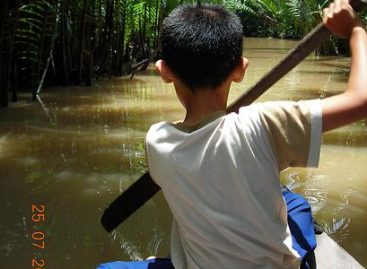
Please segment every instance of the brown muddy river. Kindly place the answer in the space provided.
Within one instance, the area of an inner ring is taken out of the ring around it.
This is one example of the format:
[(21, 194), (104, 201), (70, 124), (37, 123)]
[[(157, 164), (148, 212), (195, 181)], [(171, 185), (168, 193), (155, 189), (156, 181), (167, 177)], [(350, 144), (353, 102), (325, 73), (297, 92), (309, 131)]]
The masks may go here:
[[(171, 216), (162, 196), (158, 195), (110, 234), (105, 232), (98, 221), (105, 207), (145, 171), (144, 136), (150, 125), (158, 121), (180, 119), (184, 114), (171, 85), (164, 85), (151, 67), (145, 72), (136, 75), (132, 81), (127, 78), (117, 78), (107, 81), (97, 81), (91, 88), (77, 87), (44, 89), (41, 93), (44, 108), (38, 103), (30, 103), (30, 94), (23, 94), (20, 102), (0, 111), (0, 202), (2, 209), (0, 220), (0, 268), (36, 268), (31, 263), (45, 263), (45, 268), (58, 269), (89, 269), (104, 261), (143, 259), (152, 255), (162, 256), (168, 254)], [(367, 121), (364, 120), (324, 135), (319, 169), (290, 169), (282, 173), (282, 180), (293, 189), (307, 197), (312, 205), (316, 220), (323, 226), (326, 232), (358, 260), (363, 265), (367, 267)], [(309, 57), (258, 100), (293, 100), (319, 98), (344, 90), (349, 70), (349, 59), (340, 57)], [(230, 101), (255, 82), (268, 70), (294, 45), (293, 41), (266, 39), (245, 39), (245, 56), (251, 59), (245, 82), (233, 85)], [(36, 215), (32, 218), (32, 204)]]

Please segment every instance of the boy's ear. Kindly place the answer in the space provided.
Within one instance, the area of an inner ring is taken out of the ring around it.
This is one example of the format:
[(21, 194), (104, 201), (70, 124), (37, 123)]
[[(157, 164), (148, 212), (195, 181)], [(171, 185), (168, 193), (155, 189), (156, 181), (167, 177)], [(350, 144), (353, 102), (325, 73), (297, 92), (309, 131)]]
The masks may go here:
[(173, 82), (175, 78), (174, 75), (170, 69), (167, 65), (164, 60), (158, 60), (155, 64), (156, 69), (165, 83), (169, 83)]
[(246, 70), (249, 64), (249, 62), (247, 58), (243, 57), (241, 57), (241, 59), (233, 71), (231, 77), (232, 77), (232, 81), (236, 82), (240, 82), (243, 80), (245, 73)]

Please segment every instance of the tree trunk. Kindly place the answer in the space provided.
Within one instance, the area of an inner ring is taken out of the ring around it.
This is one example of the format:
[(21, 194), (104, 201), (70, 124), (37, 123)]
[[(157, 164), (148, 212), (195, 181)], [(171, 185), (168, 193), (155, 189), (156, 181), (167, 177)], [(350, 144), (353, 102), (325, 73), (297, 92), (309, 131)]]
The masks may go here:
[[(94, 61), (93, 63), (96, 38), (95, 34), (96, 28), (95, 23), (95, 19), (93, 16), (92, 20), (90, 20), (86, 26), (87, 26), (86, 33), (88, 38), (87, 39), (88, 41), (86, 45), (86, 49), (85, 70), (85, 86), (90, 86), (92, 85), (93, 73), (93, 69)], [(95, 14), (95, 6), (93, 2), (91, 9), (92, 7), (92, 14)]]
[(44, 21), (40, 43), (40, 47), (38, 53), (38, 61), (37, 68), (35, 74), (36, 74), (35, 81), (32, 81), (32, 85), (33, 89), (32, 97), (33, 101), (36, 101), (37, 91), (38, 85), (43, 82), (42, 81), (42, 67), (44, 50), (46, 43), (47, 28), (48, 14), (48, 10), (46, 10), (44, 16)]
[(107, 64), (108, 76), (111, 77), (112, 75), (112, 59), (113, 55), (112, 46), (113, 37), (114, 25), (114, 0), (110, 0), (109, 2), (108, 0), (108, 6), (106, 9), (106, 16), (108, 16), (108, 20), (106, 20), (106, 29), (108, 34), (107, 45), (107, 55), (108, 59)]
[(67, 13), (66, 6), (64, 2), (64, 0), (61, 0), (61, 30), (62, 48), (63, 68), (63, 85), (66, 86), (70, 85), (71, 81), (71, 77), (70, 73), (71, 69), (71, 61), (69, 45), (69, 41), (67, 27)]
[(144, 9), (143, 27), (142, 38), (142, 49), (143, 59), (146, 58), (147, 58), (147, 45), (148, 47), (146, 30), (147, 22), (147, 12), (148, 6), (147, 2), (145, 2)]
[[(2, 3), (1, 8), (2, 12), (0, 22), (0, 58), (0, 106), (4, 107), (8, 106), (9, 99), (9, 95), (10, 81), (13, 69), (13, 53), (14, 49), (15, 35), (17, 16), (17, 8), (18, 0), (14, 1), (11, 1), (10, 4), (6, 1)], [(7, 29), (4, 27), (7, 23)], [(11, 21), (14, 24), (10, 25)]]
[(125, 45), (124, 40), (125, 42), (125, 36), (126, 18), (126, 7), (127, 9), (126, 1), (123, 1), (124, 5), (123, 11), (122, 15), (121, 28), (120, 36), (118, 40), (119, 44), (118, 48), (119, 48), (117, 56), (118, 58), (117, 71), (118, 75), (120, 75), (121, 76), (123, 72), (123, 65), (124, 63), (123, 58), (124, 60)]
[(79, 84), (83, 79), (83, 74), (84, 56), (85, 50), (86, 30), (86, 21), (87, 5), (87, 1), (89, 0), (84, 0), (83, 11), (81, 21), (80, 39), (79, 56), (78, 72), (76, 82)]
[(14, 58), (13, 64), (12, 81), (12, 102), (17, 102), (18, 100), (17, 92), (18, 86), (18, 80), (17, 63), (16, 56), (15, 58), (13, 54), (13, 60)]
[(7, 67), (8, 65), (5, 59), (6, 59), (5, 54), (5, 33), (4, 26), (6, 18), (8, 18), (9, 17), (5, 15), (9, 13), (7, 0), (3, 2), (1, 2), (0, 7), (1, 14), (0, 19), (0, 103), (1, 107), (4, 107), (8, 105), (8, 83), (6, 80)]
[(19, 0), (15, 0), (13, 1), (14, 7), (13, 5), (14, 15), (14, 23), (12, 29), (10, 42), (10, 46), (9, 61), (10, 61), (9, 66), (9, 75), (8, 80), (11, 84), (12, 92), (12, 102), (16, 102), (17, 100), (17, 85), (18, 87), (17, 78), (17, 66), (16, 62), (17, 62), (16, 56), (14, 52), (15, 46), (16, 31), (17, 31), (19, 15), (18, 10), (18, 4)]
[(160, 6), (160, 0), (156, 0), (156, 8), (155, 6), (156, 10), (155, 23), (154, 40), (154, 45), (153, 43), (154, 48), (157, 48), (159, 42), (158, 40), (159, 26), (159, 22)]

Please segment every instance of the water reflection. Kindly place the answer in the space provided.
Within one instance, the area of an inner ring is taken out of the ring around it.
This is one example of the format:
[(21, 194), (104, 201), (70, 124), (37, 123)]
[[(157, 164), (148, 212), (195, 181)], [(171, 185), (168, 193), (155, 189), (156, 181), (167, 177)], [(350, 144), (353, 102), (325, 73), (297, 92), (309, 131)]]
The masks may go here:
[[(366, 135), (364, 138), (364, 143), (358, 144), (345, 143), (344, 132), (338, 131), (341, 137), (339, 139), (339, 146), (334, 139), (331, 144), (325, 143), (323, 146), (319, 169), (290, 169), (284, 172), (282, 176), (283, 182), (288, 183), (294, 190), (303, 194), (309, 201), (312, 207), (316, 220), (323, 226), (324, 230), (336, 240), (340, 244), (356, 257), (362, 264), (366, 264), (364, 254), (367, 249), (367, 239), (362, 227), (367, 225), (366, 207), (367, 203), (367, 194), (366, 190), (367, 184), (367, 170), (365, 166), (367, 162), (366, 145)], [(350, 132), (347, 137), (354, 137)], [(356, 128), (351, 126), (350, 131)], [(357, 133), (357, 138), (360, 131), (360, 129)]]
[[(3, 206), (3, 216), (0, 221), (1, 237), (0, 245), (1, 265), (5, 268), (27, 268), (34, 253), (46, 260), (50, 268), (94, 268), (97, 263), (111, 260), (142, 259), (152, 255), (164, 255), (168, 254), (171, 216), (161, 194), (156, 196), (111, 234), (106, 234), (99, 223), (99, 219), (104, 209), (115, 197), (142, 175), (146, 168), (143, 137), (151, 124), (163, 120), (177, 120), (183, 116), (183, 110), (176, 99), (172, 85), (163, 84), (151, 68), (145, 73), (136, 75), (134, 79), (118, 78), (107, 81), (97, 81), (92, 88), (79, 87), (46, 89), (42, 94), (43, 109), (38, 103), (30, 103), (28, 95), (20, 96), (24, 101), (0, 111), (0, 202)], [(366, 120), (325, 134), (319, 169), (289, 169), (282, 174), (282, 181), (298, 192), (302, 193), (311, 203), (317, 220), (329, 233), (362, 263), (366, 266), (367, 238), (365, 231), (367, 220), (367, 132)], [(326, 58), (310, 57), (261, 97), (260, 101), (286, 99), (291, 100), (318, 98), (343, 90), (348, 72), (348, 59), (330, 57)], [(234, 84), (230, 97), (231, 101), (257, 80), (270, 68), (293, 46), (294, 42), (268, 39), (246, 39), (245, 44), (245, 54), (251, 60), (245, 81), (240, 84)], [(45, 224), (35, 228), (31, 220), (30, 206), (35, 203), (45, 204), (47, 211)], [(46, 247), (43, 252), (34, 249), (30, 235), (36, 228), (46, 232)]]

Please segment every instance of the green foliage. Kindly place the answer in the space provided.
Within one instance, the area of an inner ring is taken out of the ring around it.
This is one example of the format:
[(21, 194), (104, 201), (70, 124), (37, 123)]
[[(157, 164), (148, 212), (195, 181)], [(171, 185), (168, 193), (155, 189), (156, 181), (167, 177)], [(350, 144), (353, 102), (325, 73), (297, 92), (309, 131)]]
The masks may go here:
[[(258, 36), (284, 38), (295, 39), (300, 39), (313, 29), (322, 19), (322, 10), (327, 4), (328, 0), (223, 0), (222, 3), (230, 9), (239, 14), (244, 25), (244, 34), (247, 36)], [(346, 52), (346, 42), (335, 38), (332, 38), (318, 51), (323, 54), (337, 54)]]
[(236, 11), (241, 17), (244, 22), (245, 30), (245, 34), (249, 35), (264, 36), (271, 36), (285, 38), (298, 38), (302, 36), (314, 27), (320, 20), (320, 13), (321, 7), (316, 0), (292, 0), (288, 1), (284, 0), (247, 0), (243, 1), (235, 0), (224, 0), (223, 4), (229, 8)]
[[(0, 5), (0, 101), (3, 106), (7, 104), (9, 89), (16, 89), (18, 84), (34, 89), (42, 84), (46, 74), (46, 80), (67, 85), (84, 83), (89, 86), (93, 78), (130, 73), (140, 66), (146, 66), (146, 59), (153, 60), (157, 53), (160, 28), (164, 17), (179, 4), (187, 3), (196, 4), (198, 0), (31, 0), (2, 0)], [(203, 0), (199, 2), (222, 4), (239, 15), (244, 26), (244, 35), (249, 36), (260, 36), (298, 39), (304, 36), (321, 21), (321, 10), (327, 4), (327, 0)], [(347, 44), (332, 37), (329, 43), (319, 51), (325, 54), (336, 54), (345, 52)], [(47, 72), (50, 61), (53, 67), (53, 73)], [(367, 15), (363, 12), (362, 18), (367, 23)]]
[[(0, 40), (1, 64), (6, 64), (8, 68), (0, 74), (0, 78), (5, 77), (10, 77), (10, 72), (15, 76), (19, 76), (22, 85), (34, 91), (37, 85), (42, 85), (44, 69), (46, 71), (51, 58), (54, 74), (47, 73), (49, 80), (60, 81), (65, 85), (73, 83), (81, 83), (90, 84), (93, 77), (119, 75), (130, 72), (132, 67), (135, 63), (148, 58), (152, 58), (158, 45), (159, 29), (163, 17), (165, 1), (161, 0), (37, 0), (30, 1), (20, 0), (3, 0), (0, 6), (1, 17)], [(5, 63), (5, 58), (10, 56), (9, 51), (14, 51), (15, 58)], [(9, 16), (3, 16), (11, 13), (17, 15)], [(19, 68), (14, 71), (15, 64)], [(15, 7), (9, 12), (9, 7)], [(14, 40), (13, 44), (8, 40)]]
[(45, 1), (39, 0), (21, 6), (18, 10), (19, 15), (16, 34), (16, 43), (17, 59), (20, 66), (20, 74), (25, 80), (30, 82), (34, 88), (38, 82), (40, 80), (42, 72), (46, 64), (47, 59), (50, 53), (51, 47), (56, 31), (56, 24), (57, 12), (51, 4)]
[(127, 1), (126, 9), (125, 14), (126, 14), (125, 21), (126, 19), (125, 29), (125, 33), (124, 44), (126, 44), (130, 41), (134, 41), (134, 37), (136, 39), (142, 38), (145, 40), (139, 40), (140, 42), (144, 41), (145, 45), (152, 48), (154, 44), (154, 39), (158, 29), (158, 23), (157, 18), (159, 17), (160, 7), (160, 1), (157, 1), (155, 4), (148, 0), (138, 2), (134, 1)]

